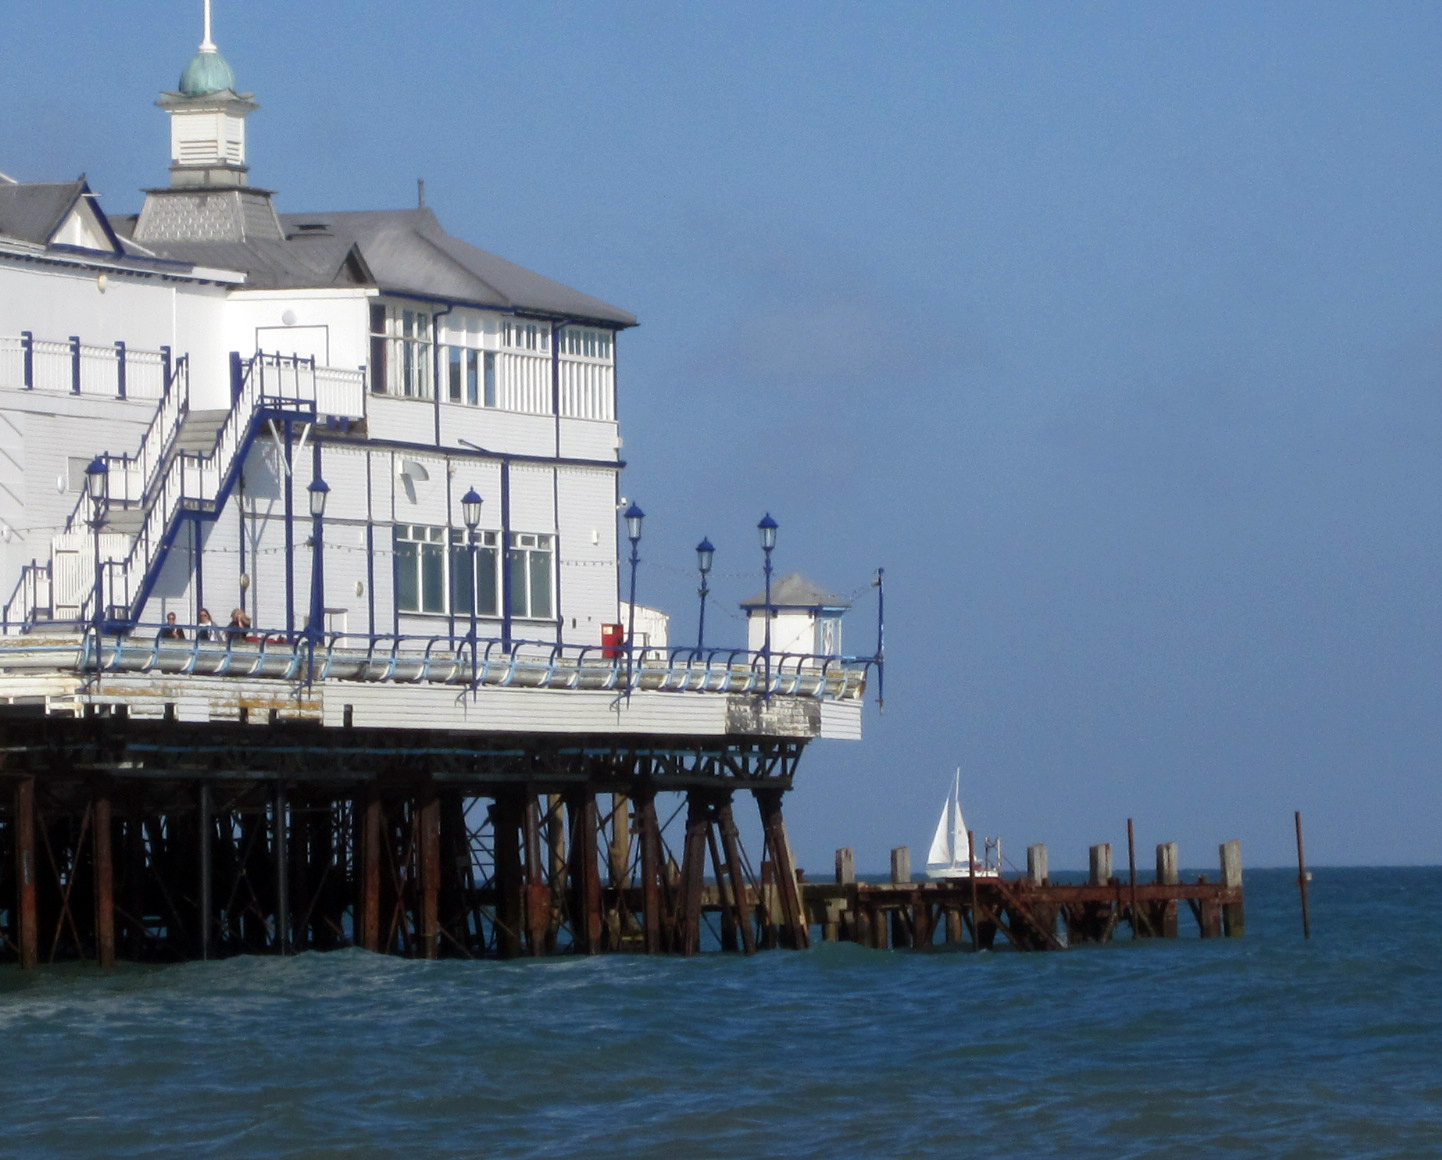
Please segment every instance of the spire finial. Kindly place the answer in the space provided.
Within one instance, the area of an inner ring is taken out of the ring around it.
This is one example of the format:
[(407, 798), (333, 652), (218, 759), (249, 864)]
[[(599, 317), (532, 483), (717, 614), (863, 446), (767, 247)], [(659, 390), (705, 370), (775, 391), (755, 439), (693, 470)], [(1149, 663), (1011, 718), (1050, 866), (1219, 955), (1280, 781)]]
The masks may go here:
[(199, 48), (201, 53), (216, 53), (218, 50), (212, 39), (212, 25), (211, 0), (204, 0), (204, 23), (203, 40)]

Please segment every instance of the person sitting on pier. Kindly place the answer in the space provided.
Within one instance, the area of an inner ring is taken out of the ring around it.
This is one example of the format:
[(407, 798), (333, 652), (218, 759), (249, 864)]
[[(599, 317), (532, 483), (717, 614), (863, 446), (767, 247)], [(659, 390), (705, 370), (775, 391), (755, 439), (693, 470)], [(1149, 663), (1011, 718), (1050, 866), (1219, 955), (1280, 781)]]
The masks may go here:
[(251, 620), (242, 608), (236, 607), (232, 612), (231, 618), (226, 630), (226, 634), (233, 643), (242, 643), (246, 640), (248, 631), (251, 626)]
[(163, 640), (185, 640), (184, 630), (177, 625), (177, 613), (169, 612), (166, 617), (166, 623), (158, 636)]
[(215, 626), (208, 609), (200, 608), (198, 615), (198, 622), (197, 637), (198, 641), (219, 643), (222, 639), (219, 628)]

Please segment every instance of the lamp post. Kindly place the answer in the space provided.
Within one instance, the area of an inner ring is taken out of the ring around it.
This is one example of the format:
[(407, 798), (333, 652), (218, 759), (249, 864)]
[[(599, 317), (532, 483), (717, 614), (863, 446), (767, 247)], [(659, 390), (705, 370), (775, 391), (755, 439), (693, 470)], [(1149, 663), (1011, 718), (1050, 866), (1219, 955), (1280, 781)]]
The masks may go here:
[(104, 522), (104, 508), (107, 496), (108, 466), (102, 455), (96, 455), (85, 470), (87, 494), (91, 502), (91, 516), (90, 525), (92, 530), (94, 571), (93, 620), (96, 680), (99, 680), (102, 666), (101, 647), (101, 635), (103, 620), (103, 590), (99, 547), (100, 530)]
[(630, 583), (628, 609), (628, 622), (626, 643), (627, 661), (627, 696), (630, 692), (634, 651), (634, 632), (637, 566), (639, 562), (638, 549), (645, 512), (633, 501), (624, 513), (628, 539), (631, 545), (630, 564)]
[(468, 598), (470, 609), (470, 626), (469, 639), (472, 655), (472, 672), (471, 687), (474, 698), (476, 692), (478, 677), (477, 598), (478, 577), (477, 572), (477, 551), (476, 534), (480, 519), (483, 500), (473, 486), (462, 498), (463, 521), (467, 529), (470, 561), (470, 584)]
[(700, 611), (698, 629), (698, 652), (704, 650), (704, 621), (706, 600), (709, 590), (707, 579), (711, 569), (715, 550), (708, 538), (704, 538), (696, 547), (698, 569), (700, 576), (699, 596), (700, 600)]
[(771, 674), (771, 622), (772, 618), (771, 605), (772, 555), (776, 542), (778, 527), (777, 523), (767, 512), (757, 524), (764, 556), (765, 594), (763, 655), (765, 664), (765, 696), (770, 696)]
[(306, 632), (309, 651), (308, 686), (313, 683), (315, 674), (315, 652), (317, 643), (323, 638), (324, 598), (323, 563), (323, 521), (330, 486), (318, 475), (308, 487), (310, 513), (313, 520), (310, 612)]

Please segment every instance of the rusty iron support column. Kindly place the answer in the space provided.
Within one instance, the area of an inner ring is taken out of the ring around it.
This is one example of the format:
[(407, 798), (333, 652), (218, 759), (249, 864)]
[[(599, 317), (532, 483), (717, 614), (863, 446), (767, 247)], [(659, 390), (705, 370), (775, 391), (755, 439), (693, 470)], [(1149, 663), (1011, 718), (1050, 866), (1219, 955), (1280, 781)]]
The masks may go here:
[(434, 787), (427, 787), (423, 796), (416, 800), (413, 821), (419, 876), (419, 896), (416, 916), (420, 957), (432, 960), (439, 957), (440, 822), (440, 802)]
[(566, 912), (567, 877), (568, 877), (563, 797), (559, 794), (553, 793), (547, 795), (547, 802), (545, 826), (548, 866), (548, 879), (551, 889), (551, 915), (549, 922), (553, 934), (547, 953), (553, 952), (561, 923), (561, 918)]
[(357, 941), (364, 950), (380, 952), (380, 852), (382, 836), (382, 818), (381, 805), (377, 791), (368, 786), (358, 798), (356, 804), (356, 913)]
[(541, 807), (535, 793), (528, 789), (526, 793), (523, 813), (525, 874), (525, 915), (527, 938), (527, 952), (532, 956), (539, 956), (549, 953), (554, 941), (554, 933), (551, 923), (551, 896), (543, 861), (541, 833)]
[(494, 838), (494, 871), (496, 894), (496, 947), (501, 958), (516, 958), (522, 954), (524, 945), (522, 928), (525, 912), (525, 886), (522, 852), (521, 830), (524, 824), (525, 806), (516, 788), (498, 790), (491, 814)]
[(634, 795), (635, 814), (641, 846), (640, 863), (642, 882), (643, 938), (645, 952), (650, 955), (661, 954), (663, 947), (663, 934), (666, 924), (663, 912), (662, 873), (662, 848), (653, 792)]
[(276, 780), (272, 796), (272, 850), (274, 861), (275, 893), (275, 948), (280, 955), (291, 954), (292, 944), (290, 901), (290, 889), (288, 817), (287, 796), (284, 781)]
[(601, 952), (603, 923), (595, 792), (587, 788), (569, 796), (567, 803), (571, 843), (570, 876), (573, 938), (576, 949), (585, 954), (596, 954)]
[(16, 862), (16, 900), (17, 916), (14, 924), (21, 969), (33, 969), (38, 965), (39, 951), (36, 884), (37, 869), (35, 845), (35, 786), (33, 777), (26, 777), (16, 783), (13, 799), (13, 827)]
[(198, 913), (200, 959), (205, 960), (211, 958), (212, 920), (212, 815), (211, 790), (208, 782), (200, 781), (197, 790), (197, 815), (196, 832), (199, 900)]
[(737, 905), (731, 894), (726, 868), (717, 840), (715, 825), (708, 825), (706, 838), (716, 884), (716, 901), (720, 914), (720, 943), (722, 952), (734, 952), (738, 950), (739, 940), (737, 914)]
[(112, 822), (111, 787), (107, 781), (97, 785), (92, 795), (92, 855), (94, 886), (94, 921), (97, 962), (102, 969), (114, 968), (116, 960), (114, 888), (114, 869), (112, 851)]
[(795, 867), (781, 809), (782, 791), (773, 789), (759, 789), (754, 791), (761, 816), (767, 844), (775, 869), (785, 927), (785, 943), (792, 949), (807, 949), (810, 944), (810, 937), (800, 896)]
[(744, 955), (754, 955), (757, 950), (754, 919), (754, 909), (749, 898), (749, 889), (745, 878), (738, 833), (734, 818), (731, 797), (728, 793), (715, 809), (730, 877), (731, 887)]
[(126, 815), (125, 822), (123, 897), (123, 911), (126, 921), (125, 949), (127, 958), (138, 961), (146, 951), (147, 931), (145, 924), (145, 885), (147, 868), (144, 831), (144, 798), (140, 785), (132, 784), (126, 787), (125, 800)]
[(682, 869), (679, 944), (677, 949), (684, 957), (699, 954), (703, 898), (704, 864), (707, 832), (709, 828), (709, 811), (699, 791), (693, 789), (687, 792), (687, 820)]

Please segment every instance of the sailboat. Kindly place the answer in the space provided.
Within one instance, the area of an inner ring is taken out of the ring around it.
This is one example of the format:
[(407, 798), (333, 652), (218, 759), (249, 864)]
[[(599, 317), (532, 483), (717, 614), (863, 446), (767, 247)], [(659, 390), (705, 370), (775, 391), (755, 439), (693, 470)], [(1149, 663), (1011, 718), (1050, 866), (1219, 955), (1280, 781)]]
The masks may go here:
[(992, 838), (986, 839), (982, 860), (973, 862), (969, 856), (968, 835), (959, 800), (960, 768), (958, 765), (950, 793), (944, 805), (928, 855), (927, 874), (930, 879), (985, 878), (999, 878), (1000, 862), (1000, 840)]

